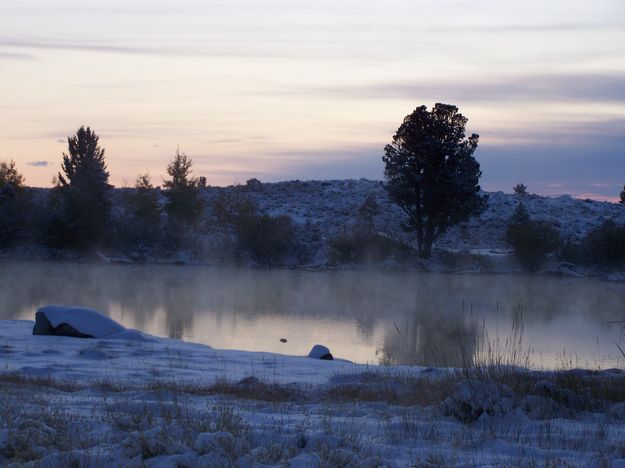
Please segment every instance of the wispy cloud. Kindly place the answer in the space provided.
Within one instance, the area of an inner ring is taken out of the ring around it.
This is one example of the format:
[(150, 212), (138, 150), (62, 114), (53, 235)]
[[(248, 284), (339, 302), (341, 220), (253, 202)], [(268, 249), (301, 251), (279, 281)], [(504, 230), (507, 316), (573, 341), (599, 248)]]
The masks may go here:
[(350, 99), (402, 99), (419, 100), (419, 99), (468, 102), (503, 101), (551, 100), (561, 102), (625, 102), (625, 74), (598, 74), (587, 73), (585, 74), (539, 74), (520, 76), (502, 76), (496, 79), (471, 80), (463, 79), (433, 82), (425, 81), (419, 82), (393, 81), (376, 83), (365, 85), (350, 85), (326, 87), (284, 87), (275, 90), (276, 94), (310, 95)]
[(25, 163), (29, 166), (36, 167), (47, 167), (51, 164), (47, 161), (43, 160), (38, 160), (40, 161), (30, 161)]
[(0, 61), (5, 60), (16, 60), (23, 61), (34, 60), (37, 58), (34, 56), (29, 54), (19, 53), (4, 52), (0, 52)]
[[(119, 45), (108, 41), (94, 42), (48, 40), (35, 40), (13, 39), (4, 37), (0, 37), (0, 46), (15, 48), (49, 50), (63, 50), (76, 51), (99, 52), (130, 54), (159, 55), (165, 55), (180, 54), (184, 52), (179, 50), (157, 49), (123, 45)], [(23, 54), (13, 54), (17, 56)]]
[(470, 32), (481, 33), (485, 32), (508, 33), (558, 32), (574, 32), (620, 30), (625, 30), (625, 22), (620, 22), (616, 21), (610, 22), (553, 22), (538, 24), (526, 24), (512, 23), (493, 25), (494, 24), (475, 25), (460, 27), (455, 27), (443, 28), (446, 32), (453, 31)]
[(524, 124), (511, 129), (498, 128), (484, 129), (484, 133), (478, 129), (484, 143), (491, 147), (531, 146), (547, 146), (568, 148), (572, 145), (581, 145), (587, 147), (594, 147), (598, 150), (608, 147), (615, 148), (625, 148), (625, 118), (599, 117), (593, 120), (570, 122), (544, 123), (540, 125)]
[(161, 41), (161, 45), (148, 47), (140, 45), (131, 45), (132, 41), (128, 40), (123, 43), (118, 40), (65, 40), (43, 38), (35, 39), (17, 39), (6, 37), (0, 37), (0, 45), (9, 48), (35, 50), (49, 50), (150, 56), (173, 57), (209, 57), (232, 58), (298, 58), (305, 56), (310, 59), (345, 59), (351, 55), (350, 49), (338, 48), (304, 49), (297, 44), (297, 39), (288, 42), (265, 40), (224, 41), (217, 43), (207, 40), (197, 39), (192, 42), (180, 41), (172, 45), (162, 45), (168, 41)]

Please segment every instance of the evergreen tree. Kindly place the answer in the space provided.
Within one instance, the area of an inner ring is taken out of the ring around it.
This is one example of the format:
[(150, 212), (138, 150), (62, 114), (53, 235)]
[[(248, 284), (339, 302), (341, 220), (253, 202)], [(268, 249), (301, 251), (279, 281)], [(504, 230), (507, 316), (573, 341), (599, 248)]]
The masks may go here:
[(514, 193), (519, 195), (523, 195), (527, 194), (527, 188), (524, 184), (520, 183), (513, 187)]
[(8, 247), (15, 243), (26, 221), (27, 215), (31, 210), (29, 210), (29, 198), (26, 193), (24, 185), (24, 177), (19, 173), (13, 160), (7, 161), (0, 161), (0, 249)]
[(523, 203), (519, 203), (514, 213), (510, 219), (505, 234), (505, 239), (513, 248), (515, 257), (524, 268), (530, 272), (535, 272), (544, 262), (548, 254), (554, 252), (560, 244), (560, 234), (554, 227), (546, 223), (532, 220), (529, 215)]
[(111, 207), (111, 187), (108, 183), (109, 176), (104, 158), (104, 149), (99, 146), (99, 137), (88, 127), (81, 126), (73, 137), (68, 137), (68, 153), (63, 153), (62, 172), (58, 176), (56, 185), (61, 194), (62, 204), (61, 221), (55, 226), (63, 232), (57, 232), (60, 243), (80, 248), (84, 248), (101, 241), (104, 237), (110, 217)]
[(203, 206), (198, 179), (192, 176), (192, 160), (184, 153), (176, 151), (176, 155), (167, 168), (167, 173), (172, 178), (163, 182), (165, 196), (167, 197), (166, 209), (171, 221), (178, 222), (193, 223), (198, 219), (202, 212)]
[(157, 226), (160, 221), (160, 209), (158, 191), (153, 185), (149, 173), (145, 173), (138, 176), (135, 182), (135, 191), (130, 203), (133, 217), (138, 220), (152, 226)]
[(625, 265), (625, 224), (617, 224), (613, 219), (608, 219), (598, 226), (589, 231), (583, 241), (583, 250), (586, 254), (589, 261), (593, 263), (608, 266), (621, 266)]
[(451, 226), (467, 220), (471, 216), (479, 215), (486, 208), (486, 196), (480, 196), (479, 179), (481, 175), (480, 166), (473, 156), (478, 144), (479, 137), (476, 133), (465, 139), (465, 127), (467, 120), (455, 106), (438, 103), (429, 112), (426, 106), (420, 106), (411, 114), (406, 117), (394, 136), (392, 143), (385, 147), (383, 160), (385, 164), (385, 185), (390, 197), (407, 215), (408, 219), (404, 226), (406, 230), (416, 232), (419, 256), (430, 257), (433, 242)]
[(161, 233), (160, 225), (161, 215), (158, 190), (152, 185), (150, 174), (146, 173), (137, 177), (134, 188), (127, 192), (124, 198), (125, 206), (125, 215), (116, 222), (118, 242), (120, 247), (133, 253), (145, 253), (155, 246), (159, 240)]
[(509, 221), (508, 225), (521, 225), (530, 222), (531, 219), (527, 210), (523, 203), (519, 203), (516, 208), (512, 216)]
[(625, 185), (622, 192), (621, 190), (620, 197), (619, 203), (624, 204), (625, 204)]
[(17, 170), (15, 161), (11, 160), (7, 161), (0, 161), (0, 190), (5, 190), (6, 192), (13, 191), (15, 192), (24, 189), (24, 178)]

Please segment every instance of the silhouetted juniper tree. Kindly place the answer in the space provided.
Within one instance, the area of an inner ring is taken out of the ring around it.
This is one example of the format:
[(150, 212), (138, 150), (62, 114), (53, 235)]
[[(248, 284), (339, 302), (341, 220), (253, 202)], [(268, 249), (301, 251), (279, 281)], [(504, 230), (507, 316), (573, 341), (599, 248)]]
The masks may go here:
[(171, 179), (164, 181), (163, 185), (165, 190), (164, 193), (167, 198), (166, 209), (171, 221), (176, 222), (181, 221), (187, 223), (192, 223), (196, 221), (202, 212), (203, 206), (203, 202), (200, 192), (200, 186), (197, 178), (192, 177), (192, 160), (184, 153), (177, 151), (174, 158), (167, 167), (167, 172)]
[(27, 214), (30, 211), (27, 206), (29, 201), (24, 189), (24, 177), (19, 173), (13, 160), (7, 161), (0, 161), (0, 250), (10, 246), (17, 240), (26, 220)]
[(479, 179), (481, 175), (480, 166), (473, 156), (478, 144), (478, 134), (465, 138), (465, 126), (468, 120), (452, 105), (437, 103), (429, 112), (426, 106), (421, 106), (405, 118), (393, 138), (393, 142), (385, 147), (383, 159), (385, 166), (385, 186), (391, 199), (402, 208), (408, 217), (404, 229), (416, 232), (419, 256), (430, 257), (433, 242), (450, 227), (480, 213), (485, 209), (487, 197), (480, 195)]
[(61, 194), (62, 203), (60, 224), (62, 233), (56, 233), (61, 236), (60, 243), (69, 246), (84, 248), (100, 241), (104, 238), (110, 218), (111, 206), (111, 187), (108, 183), (109, 176), (104, 158), (105, 150), (99, 146), (99, 137), (90, 128), (82, 126), (74, 136), (68, 137), (68, 153), (63, 153), (62, 172), (59, 172), (56, 185)]
[(518, 184), (517, 184), (513, 187), (514, 193), (519, 195), (523, 195), (527, 194), (527, 188), (524, 184), (520, 183)]

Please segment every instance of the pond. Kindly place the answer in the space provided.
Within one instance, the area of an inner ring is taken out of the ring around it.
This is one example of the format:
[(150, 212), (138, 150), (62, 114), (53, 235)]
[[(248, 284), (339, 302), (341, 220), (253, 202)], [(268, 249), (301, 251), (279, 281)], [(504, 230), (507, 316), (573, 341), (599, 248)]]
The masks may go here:
[(385, 364), (414, 364), (430, 366), (454, 366), (476, 360), (492, 360), (541, 368), (597, 368), (624, 367), (625, 359), (616, 344), (625, 349), (625, 312), (625, 285), (584, 279), (503, 275), (447, 275), (403, 272), (254, 270), (187, 266), (134, 265), (130, 266), (8, 261), (0, 262), (0, 319), (34, 319), (34, 312), (40, 306), (50, 304), (82, 305), (103, 311), (127, 327), (136, 328), (151, 334), (207, 344), (216, 348), (274, 352), (293, 355), (305, 355), (316, 342), (328, 346), (335, 356), (362, 363)]

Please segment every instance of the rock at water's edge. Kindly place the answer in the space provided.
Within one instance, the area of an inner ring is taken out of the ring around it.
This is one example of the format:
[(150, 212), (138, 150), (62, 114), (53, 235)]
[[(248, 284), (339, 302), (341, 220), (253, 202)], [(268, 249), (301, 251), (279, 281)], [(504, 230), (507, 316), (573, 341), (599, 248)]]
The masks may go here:
[(315, 344), (309, 353), (308, 357), (317, 359), (326, 360), (332, 360), (334, 359), (329, 349), (325, 346), (319, 344)]
[(68, 306), (46, 306), (38, 309), (35, 316), (35, 325), (33, 329), (33, 335), (46, 335), (65, 336), (85, 338), (103, 338), (127, 331), (127, 329), (121, 325), (100, 312), (89, 308)]

